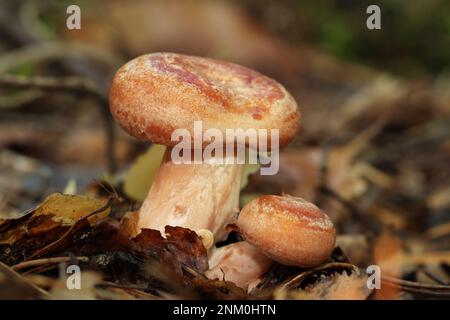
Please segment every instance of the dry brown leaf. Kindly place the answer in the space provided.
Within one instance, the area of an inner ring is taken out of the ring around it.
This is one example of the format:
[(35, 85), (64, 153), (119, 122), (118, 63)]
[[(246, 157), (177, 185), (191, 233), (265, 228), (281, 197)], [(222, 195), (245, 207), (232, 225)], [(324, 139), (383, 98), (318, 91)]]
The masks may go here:
[[(402, 246), (402, 241), (394, 233), (387, 231), (376, 239), (373, 250), (374, 264), (379, 266), (383, 276), (389, 276), (397, 278), (402, 278), (403, 272), (403, 262), (404, 256)], [(380, 290), (376, 290), (375, 295), (375, 299), (398, 299), (400, 296), (400, 289), (396, 287), (386, 286), (382, 285)]]
[(133, 239), (135, 243), (149, 253), (157, 256), (165, 263), (171, 266), (173, 271), (181, 275), (183, 266), (187, 266), (201, 273), (205, 272), (208, 268), (208, 261), (207, 252), (199, 236), (194, 231), (180, 227), (165, 226), (165, 237), (164, 239), (158, 230), (142, 229), (141, 233)]

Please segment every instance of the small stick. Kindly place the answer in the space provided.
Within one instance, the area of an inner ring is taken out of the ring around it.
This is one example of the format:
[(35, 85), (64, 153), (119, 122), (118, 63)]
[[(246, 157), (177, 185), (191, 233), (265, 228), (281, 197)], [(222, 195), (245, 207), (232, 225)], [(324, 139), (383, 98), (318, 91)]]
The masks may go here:
[(106, 97), (101, 93), (93, 82), (86, 78), (77, 76), (65, 77), (49, 77), (39, 76), (29, 77), (7, 74), (2, 74), (0, 77), (0, 85), (16, 88), (37, 88), (49, 91), (56, 91), (60, 90), (84, 94), (88, 94), (96, 98), (102, 103), (107, 103)]
[(431, 279), (438, 283), (438, 284), (442, 285), (446, 285), (446, 286), (450, 285), (450, 283), (445, 281), (445, 280), (440, 277), (436, 275), (430, 271), (424, 266), (423, 265), (419, 267), (422, 272)]
[(28, 268), (33, 267), (41, 266), (49, 264), (55, 264), (63, 262), (68, 262), (72, 261), (72, 258), (74, 258), (79, 262), (85, 262), (89, 261), (89, 258), (85, 256), (80, 256), (78, 257), (55, 257), (38, 259), (26, 261), (17, 264), (13, 266), (12, 267), (13, 270), (17, 271)]
[(449, 295), (450, 293), (450, 285), (434, 284), (424, 284), (417, 282), (410, 281), (402, 279), (389, 276), (382, 276), (380, 281), (384, 282), (399, 285), (403, 287), (404, 288), (409, 288), (426, 289), (440, 291), (446, 291)]

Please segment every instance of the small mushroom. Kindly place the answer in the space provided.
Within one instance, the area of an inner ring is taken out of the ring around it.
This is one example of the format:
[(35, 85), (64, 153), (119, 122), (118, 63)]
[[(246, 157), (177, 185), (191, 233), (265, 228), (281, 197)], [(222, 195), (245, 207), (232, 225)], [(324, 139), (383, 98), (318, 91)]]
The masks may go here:
[(300, 198), (287, 195), (280, 196), (266, 195), (257, 198), (248, 203), (241, 211), (237, 223), (240, 231), (248, 242), (264, 252), (268, 257), (281, 264), (300, 267), (314, 267), (325, 261), (331, 254), (334, 248), (336, 235), (335, 227), (329, 217), (315, 205)]
[(211, 254), (209, 260), (210, 269), (204, 274), (210, 279), (215, 279), (229, 281), (244, 289), (249, 291), (258, 284), (262, 275), (268, 271), (273, 264), (273, 262), (257, 248), (244, 241), (239, 241), (241, 242), (232, 243), (214, 250)]
[[(164, 232), (165, 225), (180, 226), (197, 231), (202, 229), (212, 231), (215, 243), (227, 236), (226, 225), (235, 222), (239, 208), (238, 204), (241, 178), (243, 166), (234, 159), (233, 164), (204, 163), (181, 164), (175, 163), (171, 157), (172, 148), (180, 141), (171, 139), (175, 129), (188, 131), (191, 138), (192, 153), (196, 153), (206, 147), (204, 141), (199, 145), (195, 138), (195, 121), (202, 121), (202, 134), (209, 129), (214, 129), (225, 137), (227, 129), (235, 130), (260, 129), (279, 129), (279, 148), (283, 147), (293, 139), (298, 129), (300, 116), (295, 101), (285, 88), (276, 81), (250, 69), (231, 63), (210, 59), (171, 53), (154, 53), (141, 56), (127, 63), (119, 69), (114, 77), (110, 91), (110, 109), (113, 116), (122, 128), (131, 135), (139, 139), (165, 145), (169, 147), (151, 188), (138, 213), (128, 217), (128, 231), (130, 236), (136, 236), (142, 228), (156, 229)], [(231, 141), (237, 146), (239, 141)], [(245, 146), (249, 146), (246, 140)]]

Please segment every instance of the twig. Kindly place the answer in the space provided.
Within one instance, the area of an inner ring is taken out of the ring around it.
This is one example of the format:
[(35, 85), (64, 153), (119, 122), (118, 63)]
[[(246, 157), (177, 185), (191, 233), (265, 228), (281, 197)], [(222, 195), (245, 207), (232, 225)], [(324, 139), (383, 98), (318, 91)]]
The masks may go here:
[(13, 270), (18, 271), (24, 269), (51, 264), (55, 264), (63, 262), (69, 262), (73, 260), (72, 258), (74, 258), (79, 262), (85, 262), (89, 261), (89, 258), (85, 256), (81, 256), (79, 257), (55, 257), (38, 259), (25, 261), (17, 264), (12, 267)]
[(450, 286), (446, 285), (430, 285), (418, 283), (392, 277), (386, 276), (382, 276), (381, 279), (383, 285), (399, 288), (404, 291), (426, 295), (431, 296), (450, 297)]
[(450, 297), (450, 292), (447, 292), (435, 291), (427, 289), (421, 288), (403, 287), (402, 285), (390, 282), (383, 282), (384, 287), (385, 286), (397, 288), (406, 292), (414, 293), (419, 294), (422, 296), (443, 297)]
[(446, 223), (442, 223), (427, 230), (426, 229), (425, 236), (431, 241), (438, 238), (446, 236), (450, 234), (450, 222)]
[(448, 294), (450, 294), (450, 285), (434, 284), (422, 284), (422, 283), (405, 280), (389, 276), (382, 276), (381, 279), (383, 282), (387, 282), (400, 285), (405, 288), (416, 288), (420, 289), (420, 288), (433, 290), (442, 291), (448, 291)]
[(60, 78), (39, 76), (31, 77), (19, 76), (8, 74), (0, 75), (0, 84), (7, 87), (20, 88), (36, 88), (51, 91), (64, 91), (73, 92), (79, 94), (88, 94), (94, 97), (104, 104), (107, 103), (107, 99), (98, 89), (94, 83), (88, 79), (76, 76)]
[(91, 59), (113, 68), (122, 63), (122, 60), (113, 54), (101, 48), (91, 45), (74, 42), (63, 42), (56, 41), (52, 42), (45, 42), (36, 44), (32, 44), (22, 48), (9, 51), (0, 57), (0, 73), (3, 73), (7, 71), (20, 66), (26, 63), (38, 63), (44, 61), (67, 59)]
[(143, 291), (148, 290), (148, 287), (146, 286), (142, 286), (130, 284), (126, 284), (128, 285), (113, 283), (114, 282), (103, 281), (102, 283), (96, 284), (96, 287), (104, 288), (107, 287), (122, 289), (131, 289)]
[(156, 300), (160, 300), (163, 298), (147, 292), (149, 289), (148, 287), (135, 285), (125, 285), (113, 283), (113, 282), (104, 281), (100, 283), (95, 285), (96, 288), (107, 289), (105, 288), (110, 288), (122, 290), (132, 295), (141, 299), (143, 298), (153, 300), (158, 299)]
[(421, 265), (420, 267), (419, 265), (420, 270), (428, 277), (439, 284), (444, 285), (450, 285), (450, 283), (445, 281), (445, 280), (438, 276), (428, 270), (425, 266)]
[(27, 104), (40, 98), (44, 96), (44, 94), (41, 90), (31, 89), (23, 92), (17, 93), (13, 95), (5, 95), (7, 96), (0, 95), (0, 109), (6, 110), (7, 109), (11, 109), (18, 108), (25, 104)]

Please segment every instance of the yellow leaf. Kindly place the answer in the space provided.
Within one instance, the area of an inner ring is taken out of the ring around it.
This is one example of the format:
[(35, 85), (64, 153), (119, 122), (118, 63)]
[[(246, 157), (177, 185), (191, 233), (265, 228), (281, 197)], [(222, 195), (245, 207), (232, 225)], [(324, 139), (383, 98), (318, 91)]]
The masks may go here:
[(242, 178), (241, 183), (241, 190), (244, 189), (247, 185), (249, 176), (259, 170), (260, 166), (259, 164), (250, 164), (246, 163), (244, 166)]
[(137, 159), (131, 167), (124, 179), (124, 191), (131, 199), (142, 202), (145, 198), (153, 182), (155, 174), (161, 163), (165, 152), (166, 147), (158, 144), (153, 144), (146, 152), (139, 157)]
[(74, 178), (70, 178), (65, 187), (63, 192), (61, 193), (65, 194), (70, 195), (75, 195), (77, 192), (77, 183), (75, 179)]
[[(60, 220), (63, 224), (70, 225), (83, 218), (87, 215), (93, 212), (101, 209), (106, 205), (107, 201), (84, 196), (70, 195), (65, 195), (57, 193), (48, 196), (34, 211), (33, 216), (46, 215), (54, 215), (54, 220)], [(109, 213), (110, 209), (105, 209), (105, 210), (89, 219), (90, 223), (102, 217), (106, 217)]]

